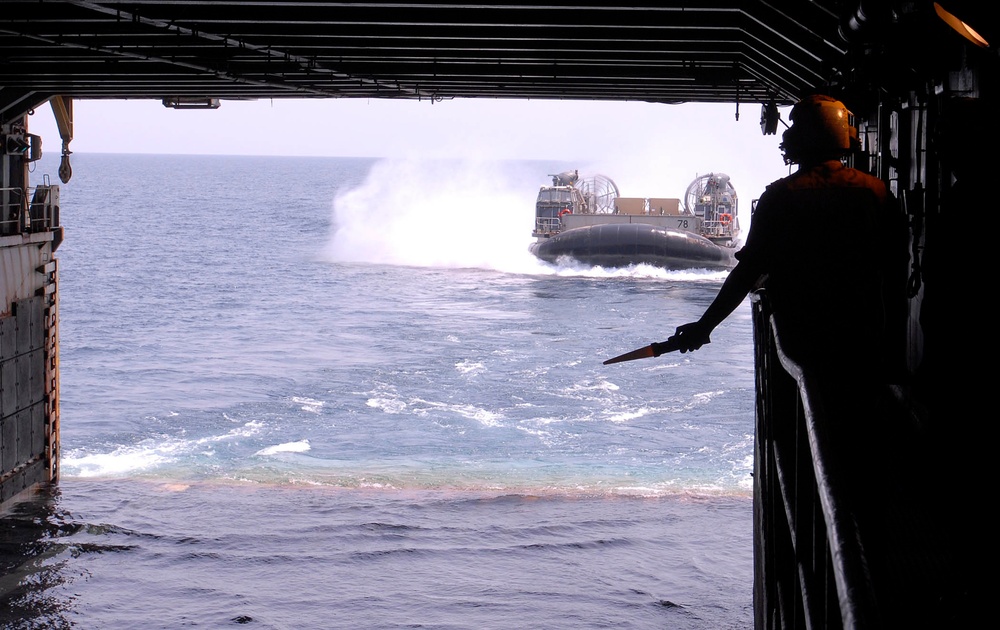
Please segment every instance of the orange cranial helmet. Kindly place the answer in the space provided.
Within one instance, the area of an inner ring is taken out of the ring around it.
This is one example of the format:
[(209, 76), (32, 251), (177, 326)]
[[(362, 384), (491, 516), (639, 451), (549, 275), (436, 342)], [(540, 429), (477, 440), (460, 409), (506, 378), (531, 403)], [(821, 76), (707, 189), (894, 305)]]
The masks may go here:
[(780, 146), (786, 164), (833, 159), (842, 157), (852, 150), (857, 142), (857, 131), (850, 123), (851, 113), (842, 102), (831, 97), (822, 95), (812, 95), (802, 99), (794, 105), (789, 115), (793, 125), (784, 132)]

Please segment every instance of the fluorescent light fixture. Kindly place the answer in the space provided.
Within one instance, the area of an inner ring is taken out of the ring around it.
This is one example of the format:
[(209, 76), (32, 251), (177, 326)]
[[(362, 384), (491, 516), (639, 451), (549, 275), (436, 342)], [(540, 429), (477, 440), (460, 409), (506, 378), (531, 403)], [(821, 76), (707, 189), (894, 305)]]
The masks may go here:
[(165, 107), (177, 109), (217, 109), (221, 106), (218, 98), (202, 97), (172, 97), (162, 99), (162, 102)]

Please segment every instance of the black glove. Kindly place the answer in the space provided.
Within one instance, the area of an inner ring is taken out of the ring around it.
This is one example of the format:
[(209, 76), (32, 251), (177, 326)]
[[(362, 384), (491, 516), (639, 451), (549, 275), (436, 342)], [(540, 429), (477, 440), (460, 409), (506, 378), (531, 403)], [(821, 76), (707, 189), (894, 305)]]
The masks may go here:
[(681, 353), (696, 350), (711, 342), (710, 335), (712, 329), (699, 321), (677, 326), (674, 337), (678, 345)]

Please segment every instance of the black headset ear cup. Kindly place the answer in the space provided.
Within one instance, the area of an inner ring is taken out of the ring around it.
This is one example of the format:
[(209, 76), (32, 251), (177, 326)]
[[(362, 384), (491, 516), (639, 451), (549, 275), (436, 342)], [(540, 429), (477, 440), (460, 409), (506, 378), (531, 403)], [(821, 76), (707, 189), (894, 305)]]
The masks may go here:
[(798, 163), (801, 156), (801, 127), (796, 127), (794, 125), (785, 130), (782, 135), (782, 141), (779, 145), (779, 149), (782, 153), (783, 158), (786, 164)]

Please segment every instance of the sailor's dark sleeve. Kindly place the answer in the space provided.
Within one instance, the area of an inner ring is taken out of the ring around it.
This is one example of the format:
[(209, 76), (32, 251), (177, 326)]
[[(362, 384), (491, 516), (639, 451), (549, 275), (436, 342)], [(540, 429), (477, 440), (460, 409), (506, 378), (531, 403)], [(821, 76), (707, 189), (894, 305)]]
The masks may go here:
[(741, 266), (752, 268), (758, 274), (766, 273), (781, 235), (781, 231), (779, 222), (780, 195), (772, 185), (765, 190), (757, 204), (744, 245), (734, 256)]

